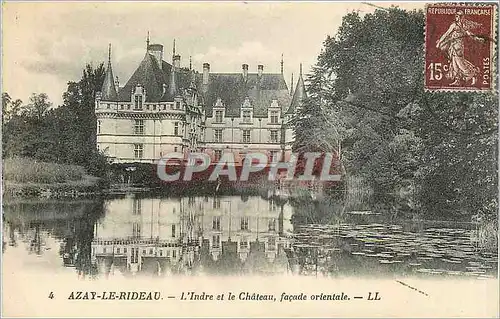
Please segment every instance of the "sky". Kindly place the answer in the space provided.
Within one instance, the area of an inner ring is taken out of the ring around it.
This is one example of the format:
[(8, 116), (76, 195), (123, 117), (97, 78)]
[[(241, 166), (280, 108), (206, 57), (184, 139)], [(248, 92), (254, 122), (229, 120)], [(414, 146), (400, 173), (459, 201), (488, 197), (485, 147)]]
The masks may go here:
[[(79, 81), (86, 63), (98, 64), (107, 61), (108, 43), (112, 44), (112, 62), (114, 74), (119, 77), (120, 85), (124, 85), (142, 59), (145, 53), (147, 32), (150, 31), (151, 43), (164, 44), (164, 60), (170, 63), (173, 39), (176, 39), (176, 53), (181, 55), (181, 66), (188, 66), (191, 55), (194, 69), (201, 72), (204, 61), (210, 63), (212, 72), (241, 72), (241, 64), (249, 64), (249, 72), (257, 72), (257, 64), (264, 64), (264, 72), (279, 73), (281, 57), (283, 53), (285, 78), (289, 86), (292, 73), (297, 77), (300, 62), (306, 74), (314, 64), (328, 34), (334, 37), (344, 15), (352, 11), (363, 13), (374, 12), (375, 6), (390, 7), (391, 3), (377, 2), (371, 3), (353, 2), (349, 3), (319, 2), (186, 2), (118, 2), (3, 2), (2, 14), (2, 91), (8, 93), (14, 99), (20, 99), (27, 103), (32, 93), (47, 93), (54, 106), (60, 105), (68, 81)], [(423, 8), (425, 3), (396, 3), (400, 7), (408, 9)]]

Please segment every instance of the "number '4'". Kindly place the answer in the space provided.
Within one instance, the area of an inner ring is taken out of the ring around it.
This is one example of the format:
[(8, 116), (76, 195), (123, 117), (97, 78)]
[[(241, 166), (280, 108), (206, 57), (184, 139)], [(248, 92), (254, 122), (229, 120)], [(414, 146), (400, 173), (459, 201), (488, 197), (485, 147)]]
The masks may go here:
[(53, 292), (50, 292), (48, 298), (53, 299), (54, 297), (54, 296)]

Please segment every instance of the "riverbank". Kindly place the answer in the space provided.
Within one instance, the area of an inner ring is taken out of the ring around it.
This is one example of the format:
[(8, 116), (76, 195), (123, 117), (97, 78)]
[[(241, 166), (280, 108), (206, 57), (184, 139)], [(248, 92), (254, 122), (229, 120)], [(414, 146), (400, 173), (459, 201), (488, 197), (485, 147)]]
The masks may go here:
[(11, 198), (31, 198), (35, 197), (44, 198), (77, 197), (81, 197), (98, 194), (107, 187), (106, 182), (102, 179), (94, 176), (88, 175), (83, 167), (75, 165), (41, 162), (26, 158), (9, 158), (3, 160), (3, 176), (2, 193), (4, 197)]

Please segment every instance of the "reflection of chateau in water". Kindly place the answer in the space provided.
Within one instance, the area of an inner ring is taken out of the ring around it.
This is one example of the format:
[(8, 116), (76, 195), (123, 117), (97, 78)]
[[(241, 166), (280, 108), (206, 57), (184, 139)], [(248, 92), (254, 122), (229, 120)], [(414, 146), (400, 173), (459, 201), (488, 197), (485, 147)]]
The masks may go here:
[(124, 275), (143, 273), (162, 275), (170, 273), (207, 273), (230, 274), (255, 272), (262, 273), (284, 272), (288, 270), (288, 262), (285, 251), (291, 247), (288, 235), (292, 227), (289, 221), (293, 210), (290, 206), (256, 197), (242, 198), (238, 196), (218, 197), (195, 197), (155, 199), (129, 196), (108, 203), (105, 217), (96, 223), (92, 245), (92, 261), (99, 266), (101, 274), (106, 274), (120, 272)]

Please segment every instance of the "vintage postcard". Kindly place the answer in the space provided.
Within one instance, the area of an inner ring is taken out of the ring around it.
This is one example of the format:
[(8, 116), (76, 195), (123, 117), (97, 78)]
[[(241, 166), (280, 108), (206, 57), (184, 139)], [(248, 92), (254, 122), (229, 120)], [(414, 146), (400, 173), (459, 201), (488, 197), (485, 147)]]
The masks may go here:
[(3, 1), (2, 10), (2, 317), (32, 318), (181, 318), (279, 318), (499, 317), (498, 234), (498, 4), (494, 2), (228, 2), (41, 2)]

